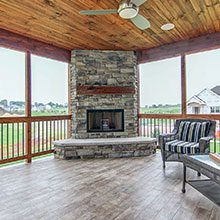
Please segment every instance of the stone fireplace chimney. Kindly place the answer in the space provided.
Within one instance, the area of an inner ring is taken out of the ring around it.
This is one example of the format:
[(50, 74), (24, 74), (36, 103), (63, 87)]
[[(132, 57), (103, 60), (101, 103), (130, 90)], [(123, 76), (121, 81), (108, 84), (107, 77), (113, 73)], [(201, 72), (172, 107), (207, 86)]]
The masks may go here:
[[(72, 133), (72, 138), (96, 138), (119, 137), (136, 137), (138, 133), (138, 123), (137, 114), (138, 110), (137, 81), (137, 62), (134, 52), (128, 51), (105, 51), (73, 50), (71, 58), (71, 72), (72, 76), (71, 93), (72, 94), (71, 103), (73, 120)], [(120, 129), (114, 129), (120, 117), (116, 113), (112, 114), (111, 112), (119, 112), (121, 109), (123, 113), (123, 126), (120, 125)], [(97, 118), (88, 120), (89, 112), (98, 112)], [(95, 128), (93, 131), (88, 129), (88, 122), (95, 124)], [(116, 118), (111, 118), (115, 115)]]

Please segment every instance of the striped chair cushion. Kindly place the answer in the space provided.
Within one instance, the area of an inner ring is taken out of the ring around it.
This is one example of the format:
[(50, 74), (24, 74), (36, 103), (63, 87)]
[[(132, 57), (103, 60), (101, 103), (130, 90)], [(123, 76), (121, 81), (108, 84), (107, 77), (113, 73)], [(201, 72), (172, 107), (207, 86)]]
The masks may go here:
[(179, 140), (191, 142), (199, 142), (199, 140), (202, 136), (203, 137), (207, 136), (208, 133), (210, 128), (210, 123), (208, 122), (196, 122), (182, 121), (179, 126), (178, 132)]
[(195, 154), (199, 153), (200, 149), (199, 148), (199, 143), (191, 142), (187, 142), (176, 139), (176, 140), (171, 141), (166, 143), (165, 146), (165, 150), (171, 152), (175, 153), (188, 154)]

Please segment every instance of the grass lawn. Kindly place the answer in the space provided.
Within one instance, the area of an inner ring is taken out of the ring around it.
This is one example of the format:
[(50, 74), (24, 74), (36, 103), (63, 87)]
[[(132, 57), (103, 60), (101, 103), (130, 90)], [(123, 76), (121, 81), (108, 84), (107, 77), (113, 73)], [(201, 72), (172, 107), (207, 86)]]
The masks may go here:
[(140, 109), (140, 113), (151, 114), (180, 114), (181, 112), (181, 106), (172, 106), (174, 107), (169, 107), (153, 108), (149, 108), (141, 107)]

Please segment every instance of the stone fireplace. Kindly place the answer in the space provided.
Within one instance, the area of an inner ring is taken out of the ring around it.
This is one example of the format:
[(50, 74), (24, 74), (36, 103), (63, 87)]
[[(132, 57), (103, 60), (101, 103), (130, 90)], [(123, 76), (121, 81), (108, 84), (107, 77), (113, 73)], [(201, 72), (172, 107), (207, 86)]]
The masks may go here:
[(74, 50), (72, 52), (71, 63), (72, 85), (72, 112), (73, 118), (72, 137), (77, 139), (92, 138), (129, 137), (137, 137), (137, 108), (138, 104), (137, 99), (137, 62), (134, 52), (122, 51), (102, 51)]
[(72, 129), (72, 139), (62, 140), (54, 142), (54, 154), (56, 158), (65, 159), (73, 159), (80, 158), (84, 159), (91, 158), (115, 158), (122, 157), (145, 156), (155, 153), (156, 139), (142, 137), (138, 137), (138, 120), (137, 116), (138, 108), (138, 101), (137, 86), (138, 78), (136, 57), (134, 52), (122, 51), (101, 51), (73, 50), (71, 60), (71, 70), (72, 78), (71, 87)]

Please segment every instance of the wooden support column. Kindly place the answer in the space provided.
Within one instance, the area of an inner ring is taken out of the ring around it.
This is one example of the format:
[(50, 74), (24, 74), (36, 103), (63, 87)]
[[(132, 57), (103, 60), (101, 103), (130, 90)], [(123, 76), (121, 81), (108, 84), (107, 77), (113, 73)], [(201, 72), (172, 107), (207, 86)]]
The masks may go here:
[[(140, 112), (140, 67), (137, 63), (137, 78), (138, 82), (136, 83), (138, 83), (137, 88), (137, 98), (138, 102), (137, 109), (137, 113), (139, 116)], [(138, 117), (138, 129), (137, 127), (138, 131), (138, 135), (140, 135), (140, 121)]]
[[(31, 80), (31, 54), (30, 52), (26, 52), (25, 67), (25, 105), (25, 112), (27, 117), (31, 117)], [(26, 146), (27, 162), (30, 163), (31, 163), (32, 159), (31, 133), (31, 121), (28, 121), (26, 124), (26, 137), (25, 135), (26, 141), (25, 139)]]
[(181, 55), (181, 97), (182, 111), (182, 115), (185, 116), (186, 116), (187, 112), (187, 103), (186, 92), (187, 94), (186, 89), (186, 59), (185, 54), (183, 55)]
[[(71, 68), (71, 64), (69, 64), (68, 67), (68, 114), (71, 115), (72, 115), (72, 100), (71, 102), (72, 98), (72, 79)], [(68, 138), (71, 138), (72, 134), (72, 118), (70, 122), (68, 120)]]

